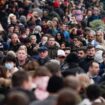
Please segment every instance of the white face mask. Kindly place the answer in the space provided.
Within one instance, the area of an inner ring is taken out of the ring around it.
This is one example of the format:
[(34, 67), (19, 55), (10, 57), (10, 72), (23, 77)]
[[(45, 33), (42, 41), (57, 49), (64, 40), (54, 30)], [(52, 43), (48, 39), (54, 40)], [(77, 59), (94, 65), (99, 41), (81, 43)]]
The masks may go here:
[(13, 69), (14, 65), (13, 63), (5, 63), (5, 67), (10, 70)]
[(22, 38), (27, 38), (27, 35), (23, 35), (25, 36), (22, 36)]

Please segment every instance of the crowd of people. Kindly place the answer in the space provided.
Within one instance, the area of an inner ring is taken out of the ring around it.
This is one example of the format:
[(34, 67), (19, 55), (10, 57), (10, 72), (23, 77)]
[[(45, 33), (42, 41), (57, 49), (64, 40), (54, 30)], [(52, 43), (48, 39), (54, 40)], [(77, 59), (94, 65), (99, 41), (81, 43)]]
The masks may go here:
[(0, 105), (105, 105), (105, 0), (0, 0)]

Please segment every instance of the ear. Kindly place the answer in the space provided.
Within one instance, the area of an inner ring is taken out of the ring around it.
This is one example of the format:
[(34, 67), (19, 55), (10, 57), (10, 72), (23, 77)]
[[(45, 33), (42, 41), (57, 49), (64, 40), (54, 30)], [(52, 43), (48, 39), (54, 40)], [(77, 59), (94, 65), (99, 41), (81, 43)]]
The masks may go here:
[(92, 66), (90, 66), (89, 69), (90, 72), (92, 70)]
[(26, 89), (27, 87), (27, 83), (29, 82), (25, 80), (22, 85), (22, 87)]

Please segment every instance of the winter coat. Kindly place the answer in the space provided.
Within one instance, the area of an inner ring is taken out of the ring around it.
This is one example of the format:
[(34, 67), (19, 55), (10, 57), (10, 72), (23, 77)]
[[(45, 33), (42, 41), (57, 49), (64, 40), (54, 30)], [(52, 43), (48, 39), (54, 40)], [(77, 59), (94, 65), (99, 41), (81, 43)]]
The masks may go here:
[[(69, 65), (66, 64), (65, 70), (64, 68), (62, 71), (62, 73), (64, 77), (70, 75), (74, 75), (82, 73), (84, 73), (84, 70), (80, 67), (78, 63), (73, 63)], [(68, 66), (68, 67), (67, 68), (67, 66)]]
[(54, 45), (55, 46), (49, 46), (48, 49), (48, 53), (50, 58), (54, 59), (58, 56), (57, 55), (58, 46)]

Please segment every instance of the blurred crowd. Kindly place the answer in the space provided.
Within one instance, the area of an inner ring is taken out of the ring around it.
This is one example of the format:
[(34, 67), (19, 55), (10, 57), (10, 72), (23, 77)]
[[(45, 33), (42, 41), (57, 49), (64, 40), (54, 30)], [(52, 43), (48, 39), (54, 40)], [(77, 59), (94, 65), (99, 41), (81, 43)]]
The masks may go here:
[(105, 105), (105, 0), (0, 0), (0, 105)]

